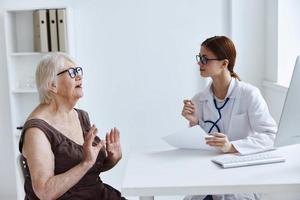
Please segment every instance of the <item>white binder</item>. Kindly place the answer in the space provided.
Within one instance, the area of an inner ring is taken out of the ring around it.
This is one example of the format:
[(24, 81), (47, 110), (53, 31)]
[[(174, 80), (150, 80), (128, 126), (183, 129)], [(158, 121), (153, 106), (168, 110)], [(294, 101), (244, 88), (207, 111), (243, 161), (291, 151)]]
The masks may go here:
[(49, 19), (48, 23), (49, 21), (50, 35), (50, 48), (52, 52), (58, 51), (58, 39), (57, 32), (58, 34), (57, 29), (57, 17), (56, 10), (54, 9), (50, 9), (49, 12)]
[(68, 51), (67, 36), (66, 16), (66, 12), (65, 9), (59, 9), (57, 10), (57, 14), (58, 32), (58, 37), (59, 51), (66, 52)]
[(40, 52), (48, 52), (49, 50), (48, 44), (47, 17), (47, 11), (45, 10), (37, 10), (33, 12), (34, 24), (34, 31), (35, 51)]

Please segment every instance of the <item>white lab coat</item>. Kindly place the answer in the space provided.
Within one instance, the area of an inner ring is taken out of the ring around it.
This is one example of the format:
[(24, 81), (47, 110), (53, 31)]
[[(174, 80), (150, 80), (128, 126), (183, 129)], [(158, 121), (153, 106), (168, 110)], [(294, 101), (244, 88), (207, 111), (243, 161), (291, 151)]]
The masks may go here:
[[(277, 126), (276, 123), (270, 114), (267, 105), (260, 92), (257, 88), (251, 85), (232, 78), (225, 100), (228, 96), (229, 100), (225, 106), (221, 111), (222, 117), (218, 124), (222, 133), (226, 134), (229, 140), (241, 154), (247, 154), (262, 151), (266, 149), (272, 148), (277, 130)], [(214, 122), (219, 118), (218, 110), (215, 107), (213, 100), (214, 96), (211, 89), (211, 82), (204, 91), (197, 94), (192, 98), (192, 100), (196, 107), (197, 113), (196, 113), (199, 119), (199, 125), (207, 132), (212, 127), (212, 123), (206, 123), (203, 121), (210, 120)], [(213, 195), (213, 200), (255, 200), (260, 199), (258, 194), (229, 194), (225, 195)], [(186, 200), (191, 199), (200, 200), (204, 198), (204, 196), (190, 196), (185, 198)], [(219, 102), (219, 108), (223, 103)], [(217, 130), (214, 128), (213, 132)]]

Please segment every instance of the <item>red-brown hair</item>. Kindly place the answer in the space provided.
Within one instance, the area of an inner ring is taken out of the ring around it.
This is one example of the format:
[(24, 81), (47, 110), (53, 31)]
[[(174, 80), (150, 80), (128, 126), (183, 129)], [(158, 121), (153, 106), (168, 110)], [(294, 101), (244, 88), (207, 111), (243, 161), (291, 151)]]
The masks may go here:
[(227, 67), (230, 72), (232, 77), (236, 78), (239, 80), (241, 80), (237, 74), (235, 73), (233, 69), (235, 64), (236, 56), (236, 51), (234, 43), (233, 44), (232, 40), (225, 36), (215, 36), (205, 40), (205, 41), (200, 45), (205, 47), (208, 49), (217, 56), (217, 58), (223, 59), (227, 59), (229, 62), (228, 67)]

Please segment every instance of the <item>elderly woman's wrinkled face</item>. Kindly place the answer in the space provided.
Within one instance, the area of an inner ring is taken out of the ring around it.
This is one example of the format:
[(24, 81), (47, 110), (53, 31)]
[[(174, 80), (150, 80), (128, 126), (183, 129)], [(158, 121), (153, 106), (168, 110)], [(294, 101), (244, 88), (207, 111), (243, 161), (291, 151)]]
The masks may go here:
[(82, 80), (83, 70), (82, 68), (77, 66), (73, 63), (66, 61), (64, 65), (59, 72), (57, 78), (57, 95), (72, 101), (72, 100), (76, 100), (76, 101), (83, 96)]

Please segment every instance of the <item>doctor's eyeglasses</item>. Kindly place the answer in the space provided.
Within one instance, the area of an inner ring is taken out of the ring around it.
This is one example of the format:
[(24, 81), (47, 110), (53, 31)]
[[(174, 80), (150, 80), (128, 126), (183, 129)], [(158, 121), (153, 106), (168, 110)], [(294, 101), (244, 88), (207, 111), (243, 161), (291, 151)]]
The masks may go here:
[(73, 68), (74, 67), (70, 68), (58, 73), (57, 76), (58, 76), (66, 72), (68, 72), (68, 73), (71, 78), (75, 78), (77, 74), (78, 75), (82, 75), (81, 76), (83, 75), (83, 71), (82, 67), (77, 67)]
[(196, 55), (196, 59), (197, 63), (201, 63), (201, 64), (205, 65), (209, 62), (207, 61), (214, 60), (225, 60), (221, 58), (207, 58), (206, 56), (200, 55)]

